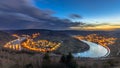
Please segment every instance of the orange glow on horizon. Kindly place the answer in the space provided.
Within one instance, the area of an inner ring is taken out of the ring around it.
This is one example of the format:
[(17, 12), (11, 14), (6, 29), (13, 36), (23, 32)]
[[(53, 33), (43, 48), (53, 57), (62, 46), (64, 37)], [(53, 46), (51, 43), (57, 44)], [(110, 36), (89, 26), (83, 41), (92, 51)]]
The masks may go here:
[(101, 25), (99, 26), (95, 26), (91, 27), (93, 26), (89, 26), (77, 27), (70, 27), (71, 29), (80, 30), (101, 30), (110, 31), (118, 29), (120, 29), (120, 25)]

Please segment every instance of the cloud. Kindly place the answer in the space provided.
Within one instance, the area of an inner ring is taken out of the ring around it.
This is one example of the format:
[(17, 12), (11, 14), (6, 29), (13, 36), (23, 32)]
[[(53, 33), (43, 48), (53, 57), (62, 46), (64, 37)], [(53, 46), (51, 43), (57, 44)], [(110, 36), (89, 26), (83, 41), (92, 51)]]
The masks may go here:
[(73, 19), (79, 18), (80, 19), (83, 17), (78, 14), (70, 14), (69, 17)]
[(60, 19), (57, 17), (52, 17), (54, 16), (50, 15), (54, 13), (49, 10), (42, 10), (38, 8), (33, 4), (31, 0), (2, 0), (0, 3), (0, 29), (69, 29), (69, 27), (76, 26), (80, 25), (80, 23), (74, 23), (67, 19)]

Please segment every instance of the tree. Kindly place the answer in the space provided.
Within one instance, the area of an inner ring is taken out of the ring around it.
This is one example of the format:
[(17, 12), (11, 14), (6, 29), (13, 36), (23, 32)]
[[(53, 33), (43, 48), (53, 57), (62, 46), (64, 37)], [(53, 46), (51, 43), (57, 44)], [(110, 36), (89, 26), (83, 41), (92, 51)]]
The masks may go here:
[(72, 62), (74, 58), (72, 54), (70, 52), (66, 57), (66, 63), (68, 63)]
[(62, 55), (60, 61), (60, 62), (64, 64), (69, 68), (77, 68), (78, 66), (78, 65), (74, 59), (73, 55), (70, 53), (69, 54), (65, 56), (66, 55)]
[(44, 58), (43, 56), (43, 61), (48, 62), (50, 62), (50, 58), (49, 53), (45, 53)]
[(66, 63), (66, 56), (63, 54), (60, 59), (60, 63)]
[(51, 63), (50, 62), (50, 57), (48, 52), (46, 52), (43, 57), (42, 67), (40, 68), (49, 68)]
[(78, 68), (78, 65), (75, 60), (74, 60), (70, 62), (67, 66), (70, 68)]
[(24, 67), (27, 68), (33, 68), (33, 65), (32, 64), (28, 64)]

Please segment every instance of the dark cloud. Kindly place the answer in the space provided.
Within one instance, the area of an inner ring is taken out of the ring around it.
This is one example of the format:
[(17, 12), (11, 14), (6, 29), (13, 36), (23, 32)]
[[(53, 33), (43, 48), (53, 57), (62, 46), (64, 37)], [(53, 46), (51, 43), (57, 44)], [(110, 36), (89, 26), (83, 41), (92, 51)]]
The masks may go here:
[(69, 17), (74, 19), (78, 18), (81, 19), (83, 17), (78, 14), (70, 14)]
[(0, 3), (0, 23), (1, 21), (0, 25), (0, 29), (69, 29), (69, 27), (76, 26), (80, 24), (81, 23), (74, 23), (67, 19), (59, 19), (58, 17), (54, 17), (50, 15), (54, 13), (49, 10), (42, 10), (35, 7), (32, 3), (32, 1), (28, 0), (2, 0)]

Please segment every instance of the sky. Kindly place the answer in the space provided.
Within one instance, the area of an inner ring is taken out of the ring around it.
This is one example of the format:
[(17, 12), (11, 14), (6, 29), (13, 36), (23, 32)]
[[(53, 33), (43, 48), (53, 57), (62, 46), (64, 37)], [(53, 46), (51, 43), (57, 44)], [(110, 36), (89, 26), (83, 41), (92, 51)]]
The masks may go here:
[[(77, 14), (82, 16), (83, 18), (82, 20), (86, 22), (86, 21), (91, 23), (92, 21), (92, 23), (99, 22), (116, 22), (120, 21), (119, 19), (120, 17), (120, 7), (119, 9), (120, 4), (120, 0), (38, 0), (34, 3), (37, 4), (35, 5), (42, 9), (46, 9), (51, 10), (56, 13), (53, 15), (61, 18), (68, 18), (68, 15), (74, 13), (72, 14)], [(81, 19), (73, 19), (73, 21), (76, 20), (81, 21)]]
[(120, 4), (120, 0), (2, 0), (0, 3), (0, 27), (1, 31), (3, 29), (42, 29), (59, 30), (108, 30), (119, 29), (120, 27), (120, 23), (119, 25), (120, 19), (120, 7), (119, 9)]
[[(119, 24), (120, 22), (120, 7), (119, 9), (120, 4), (120, 0), (37, 0), (35, 3), (35, 5), (39, 8), (43, 9), (43, 10), (47, 9), (45, 10), (51, 10), (56, 13), (53, 15), (56, 16), (60, 18), (67, 18), (75, 22), (75, 21), (79, 22), (78, 21), (85, 23), (86, 23), (86, 25), (88, 28), (85, 27), (84, 28), (85, 29), (89, 29), (91, 30), (98, 29), (96, 30), (102, 29), (111, 30), (115, 28), (115, 29), (120, 28)], [(68, 16), (71, 14), (76, 14), (81, 16), (83, 18), (74, 18), (72, 19)], [(80, 27), (70, 27), (74, 29), (78, 29), (78, 30), (82, 28)], [(90, 26), (88, 27), (88, 26), (89, 25), (98, 25), (96, 26)]]

